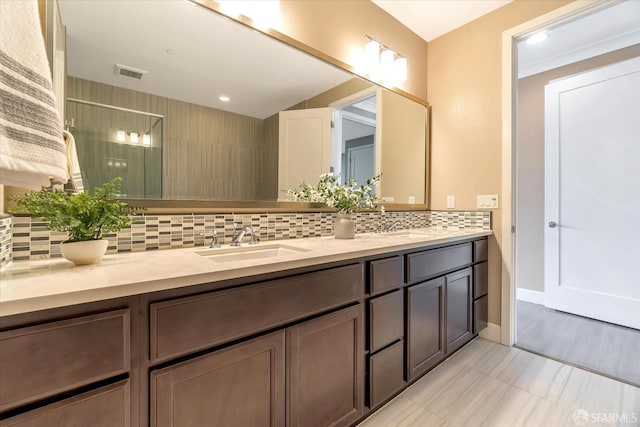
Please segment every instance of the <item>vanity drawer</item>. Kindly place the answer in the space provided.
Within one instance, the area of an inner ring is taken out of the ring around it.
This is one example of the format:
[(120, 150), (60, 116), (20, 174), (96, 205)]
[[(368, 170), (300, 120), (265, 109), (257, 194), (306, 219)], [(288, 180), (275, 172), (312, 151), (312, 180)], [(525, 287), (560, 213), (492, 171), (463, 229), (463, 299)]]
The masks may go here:
[(130, 364), (130, 316), (128, 308), (116, 311), (12, 330), (0, 333), (0, 410), (5, 410), (117, 375), (128, 371)]
[(486, 295), (474, 301), (473, 305), (474, 309), (474, 318), (473, 333), (476, 334), (488, 326), (488, 295)]
[(404, 386), (403, 372), (404, 368), (404, 343), (402, 340), (376, 354), (369, 357), (369, 399), (370, 407), (373, 408), (398, 391)]
[(472, 263), (472, 243), (468, 243), (420, 252), (407, 255), (407, 261), (408, 265), (407, 272), (407, 283), (413, 283), (423, 281), (441, 274)]
[(482, 263), (474, 265), (473, 288), (473, 299), (478, 298), (488, 293), (488, 262), (482, 262)]
[(389, 294), (369, 300), (369, 323), (370, 327), (369, 334), (369, 348), (372, 353), (404, 336), (404, 299), (402, 290), (398, 290)]
[(404, 260), (402, 256), (395, 256), (397, 257), (388, 258), (369, 262), (369, 272), (370, 286), (369, 293), (372, 295), (402, 286), (404, 283)]
[(482, 240), (477, 240), (473, 242), (473, 261), (475, 262), (486, 261), (488, 258), (488, 242), (487, 238)]
[(150, 331), (151, 335), (150, 350), (150, 360), (155, 362), (214, 346), (256, 333), (357, 300), (364, 295), (363, 268), (361, 263), (347, 266), (226, 290), (151, 304), (150, 311)]
[(130, 427), (130, 398), (129, 381), (125, 380), (118, 383), (76, 396), (2, 421), (1, 425), (7, 427), (55, 427), (59, 426), (72, 427), (82, 427), (86, 426), (97, 427)]

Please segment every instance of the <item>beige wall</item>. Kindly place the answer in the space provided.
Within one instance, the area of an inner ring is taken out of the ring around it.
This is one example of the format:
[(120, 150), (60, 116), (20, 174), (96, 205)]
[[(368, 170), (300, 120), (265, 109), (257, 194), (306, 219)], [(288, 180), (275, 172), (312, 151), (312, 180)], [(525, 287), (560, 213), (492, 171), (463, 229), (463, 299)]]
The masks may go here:
[[(435, 209), (446, 209), (446, 195), (456, 195), (456, 209), (476, 209), (476, 195), (483, 194), (501, 194), (501, 147), (502, 33), (506, 30), (569, 3), (569, 0), (552, 0), (538, 1), (517, 0), (464, 26), (429, 42), (427, 78), (429, 101), (432, 107), (431, 130), (431, 193), (430, 208)], [(495, 235), (490, 241), (489, 292), (489, 322), (500, 325), (501, 272), (502, 262), (499, 244), (501, 240), (501, 212), (498, 208), (493, 214), (493, 228)]]
[(281, 32), (307, 45), (343, 62), (350, 64), (355, 49), (362, 49), (367, 40), (365, 34), (369, 35), (393, 49), (397, 49), (408, 61), (408, 80), (399, 87), (405, 91), (423, 100), (427, 100), (427, 43), (397, 20), (368, 0), (281, 0), (282, 27)]
[(517, 178), (518, 194), (517, 207), (518, 213), (515, 221), (518, 226), (517, 252), (518, 262), (516, 285), (521, 288), (544, 292), (544, 119), (544, 87), (549, 81), (620, 61), (640, 56), (640, 44), (571, 64), (518, 80), (517, 127)]

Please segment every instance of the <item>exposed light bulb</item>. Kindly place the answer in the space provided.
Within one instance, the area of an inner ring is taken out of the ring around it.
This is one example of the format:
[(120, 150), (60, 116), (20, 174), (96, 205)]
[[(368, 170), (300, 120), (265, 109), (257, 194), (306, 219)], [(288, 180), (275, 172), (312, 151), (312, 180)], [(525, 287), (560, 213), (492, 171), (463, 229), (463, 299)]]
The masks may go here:
[(532, 45), (540, 43), (544, 41), (548, 38), (548, 34), (545, 32), (542, 32), (534, 34), (525, 40), (528, 45)]
[(369, 68), (372, 69), (380, 64), (380, 44), (374, 40), (370, 40), (365, 46), (365, 60)]
[(222, 102), (228, 102), (230, 101), (230, 97), (229, 97), (225, 95), (221, 95), (217, 98)]
[(397, 83), (401, 83), (406, 81), (408, 72), (407, 69), (407, 59), (403, 57), (400, 57), (394, 61), (394, 73), (395, 79)]
[(116, 134), (116, 138), (117, 142), (125, 142), (126, 136), (125, 131), (121, 130), (117, 130)]
[(130, 138), (130, 142), (136, 144), (138, 143), (139, 136), (137, 132), (130, 132), (129, 136)]
[(142, 141), (143, 145), (148, 146), (152, 145), (151, 144), (151, 138), (149, 134), (143, 134), (142, 139)]

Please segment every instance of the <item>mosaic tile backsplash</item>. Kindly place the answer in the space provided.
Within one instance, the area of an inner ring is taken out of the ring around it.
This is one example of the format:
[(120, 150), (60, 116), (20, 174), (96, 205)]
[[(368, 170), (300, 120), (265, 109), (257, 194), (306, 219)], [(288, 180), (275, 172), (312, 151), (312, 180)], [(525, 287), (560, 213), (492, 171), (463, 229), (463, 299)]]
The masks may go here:
[[(262, 241), (323, 236), (332, 235), (335, 213), (292, 213), (181, 215), (144, 215), (136, 216), (131, 227), (105, 236), (110, 241), (107, 253), (136, 252), (151, 250), (204, 246), (209, 243), (210, 237), (200, 236), (202, 232), (216, 229), (220, 243), (225, 244), (230, 243), (233, 235), (234, 223), (253, 226)], [(66, 233), (53, 232), (48, 230), (45, 222), (27, 217), (13, 217), (13, 230), (12, 243), (13, 261), (43, 259), (60, 256), (59, 244), (67, 239)], [(432, 226), (440, 228), (469, 228), (491, 230), (490, 212), (484, 211), (402, 211), (386, 213), (385, 223), (399, 222), (398, 229), (402, 229)], [(380, 215), (375, 212), (363, 212), (355, 214), (357, 233), (372, 232), (380, 225)], [(2, 255), (4, 258), (4, 245)]]
[(8, 215), (0, 215), (0, 269), (9, 264), (11, 260), (12, 250), (12, 230), (11, 226), (12, 222), (12, 217)]

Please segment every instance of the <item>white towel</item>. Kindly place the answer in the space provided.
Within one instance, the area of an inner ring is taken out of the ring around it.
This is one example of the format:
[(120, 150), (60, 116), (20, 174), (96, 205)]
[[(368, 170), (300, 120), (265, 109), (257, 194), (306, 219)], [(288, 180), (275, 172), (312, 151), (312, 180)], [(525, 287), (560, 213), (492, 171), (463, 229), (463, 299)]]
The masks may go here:
[(74, 136), (67, 130), (63, 131), (63, 135), (66, 146), (67, 169), (67, 173), (69, 180), (68, 185), (73, 193), (83, 192), (84, 188), (80, 166), (77, 154)]
[(0, 183), (24, 188), (39, 189), (50, 185), (50, 179), (60, 182), (66, 182), (66, 150), (62, 135), (62, 127), (52, 89), (51, 77), (39, 21), (37, 0), (13, 1), (0, 0)]

